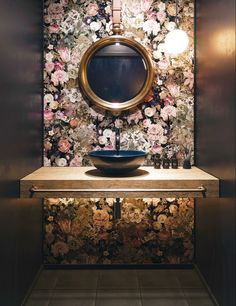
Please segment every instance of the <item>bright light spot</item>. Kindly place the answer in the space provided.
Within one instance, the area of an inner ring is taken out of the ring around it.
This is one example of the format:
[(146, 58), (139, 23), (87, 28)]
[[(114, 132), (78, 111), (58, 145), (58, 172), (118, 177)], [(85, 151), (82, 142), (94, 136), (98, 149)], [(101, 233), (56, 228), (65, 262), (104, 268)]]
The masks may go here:
[(166, 49), (169, 54), (173, 55), (177, 55), (183, 52), (187, 49), (189, 43), (189, 39), (185, 31), (179, 29), (175, 29), (167, 34), (165, 41)]

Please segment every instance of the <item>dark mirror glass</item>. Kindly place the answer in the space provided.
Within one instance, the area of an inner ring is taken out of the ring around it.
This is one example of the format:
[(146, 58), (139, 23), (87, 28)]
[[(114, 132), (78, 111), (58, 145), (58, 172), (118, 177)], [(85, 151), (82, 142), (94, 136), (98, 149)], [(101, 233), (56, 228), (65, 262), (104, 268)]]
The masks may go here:
[(95, 94), (102, 99), (114, 103), (120, 103), (125, 102), (137, 96), (142, 89), (146, 81), (147, 75), (147, 70), (144, 59), (142, 57), (136, 50), (124, 44), (118, 43), (114, 43), (102, 48), (93, 55), (87, 67), (87, 71), (88, 83)]

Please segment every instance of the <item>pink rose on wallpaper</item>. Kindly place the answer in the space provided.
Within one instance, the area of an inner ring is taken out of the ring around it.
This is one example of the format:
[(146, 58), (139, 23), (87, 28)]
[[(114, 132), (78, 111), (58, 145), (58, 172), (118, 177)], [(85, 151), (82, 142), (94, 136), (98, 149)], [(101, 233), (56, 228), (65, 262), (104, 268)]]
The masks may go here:
[(163, 11), (159, 11), (157, 14), (157, 18), (160, 22), (161, 24), (165, 22), (164, 21), (166, 20), (166, 13)]
[(180, 93), (180, 85), (179, 87), (176, 83), (172, 82), (168, 82), (170, 83), (165, 84), (167, 89), (169, 90), (170, 94), (174, 97), (178, 97)]
[(146, 128), (150, 127), (150, 126), (152, 123), (150, 119), (144, 119), (143, 122), (143, 126)]
[(77, 167), (82, 166), (82, 157), (81, 157), (77, 155), (76, 154), (72, 160), (71, 159), (70, 166), (73, 167)]
[(96, 16), (98, 12), (99, 8), (97, 4), (98, 3), (93, 2), (95, 3), (91, 3), (86, 7), (86, 11), (88, 15), (92, 16)]
[(151, 124), (148, 129), (148, 135), (152, 134), (154, 135), (158, 135), (158, 137), (161, 137), (163, 134), (163, 127), (159, 124)]
[(47, 121), (52, 120), (54, 117), (54, 113), (52, 111), (48, 110), (44, 110), (44, 119)]
[(58, 33), (60, 29), (59, 25), (55, 24), (53, 24), (49, 26), (48, 29), (49, 33), (52, 33), (50, 34), (54, 33)]
[(127, 117), (127, 120), (129, 124), (133, 121), (137, 124), (139, 120), (143, 118), (143, 116), (141, 110), (137, 109), (136, 110), (136, 111)]
[(69, 250), (68, 246), (65, 242), (60, 241), (56, 242), (56, 243), (52, 245), (51, 249), (53, 256), (57, 257), (59, 256), (63, 256), (69, 252)]
[(147, 19), (150, 20), (156, 20), (157, 18), (157, 13), (154, 11), (149, 11), (145, 14), (147, 14)]
[(155, 144), (153, 145), (151, 151), (152, 149), (153, 154), (158, 154), (156, 153), (161, 154), (162, 152), (162, 147), (159, 145)]
[(167, 121), (169, 118), (174, 117), (175, 119), (176, 115), (176, 107), (169, 105), (161, 109), (160, 116), (164, 119), (162, 120)]
[(58, 49), (58, 52), (63, 62), (69, 62), (70, 60), (70, 51), (67, 47), (63, 47), (63, 48)]
[(71, 146), (71, 145), (67, 139), (60, 139), (58, 143), (58, 150), (63, 153), (66, 153), (70, 150)]
[(157, 35), (160, 30), (160, 24), (155, 20), (150, 19), (150, 20), (145, 21), (143, 25), (143, 29), (148, 35), (153, 34), (153, 35)]
[(162, 70), (167, 70), (170, 64), (169, 60), (165, 59), (163, 59), (159, 61), (158, 64), (159, 68)]
[(71, 63), (75, 65), (79, 64), (81, 58), (81, 54), (78, 52), (74, 51), (71, 56)]
[(54, 64), (55, 71), (60, 70), (64, 70), (65, 66), (64, 62), (60, 61), (56, 61)]
[(174, 101), (172, 97), (170, 96), (166, 96), (164, 99), (164, 105), (166, 106), (171, 105), (171, 107), (174, 103)]
[(63, 18), (64, 10), (62, 5), (58, 3), (51, 3), (48, 8), (48, 13), (51, 18), (52, 19), (59, 20)]
[(54, 66), (55, 66), (53, 62), (46, 62), (45, 65), (45, 69), (48, 74), (49, 74), (54, 70)]
[(150, 140), (155, 141), (160, 139), (163, 135), (163, 129), (161, 125), (157, 124), (151, 124), (148, 129), (147, 134)]
[(51, 81), (53, 82), (54, 86), (58, 86), (59, 84), (64, 85), (64, 83), (68, 81), (69, 79), (68, 74), (63, 70), (58, 70), (54, 72), (51, 76)]

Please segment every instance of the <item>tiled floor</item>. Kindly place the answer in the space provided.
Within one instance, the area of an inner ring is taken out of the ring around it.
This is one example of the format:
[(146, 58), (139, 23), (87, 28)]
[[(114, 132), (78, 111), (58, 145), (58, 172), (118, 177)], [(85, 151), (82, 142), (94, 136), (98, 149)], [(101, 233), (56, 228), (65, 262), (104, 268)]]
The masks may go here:
[(26, 305), (27, 306), (214, 306), (203, 284), (194, 270), (126, 270), (43, 270)]

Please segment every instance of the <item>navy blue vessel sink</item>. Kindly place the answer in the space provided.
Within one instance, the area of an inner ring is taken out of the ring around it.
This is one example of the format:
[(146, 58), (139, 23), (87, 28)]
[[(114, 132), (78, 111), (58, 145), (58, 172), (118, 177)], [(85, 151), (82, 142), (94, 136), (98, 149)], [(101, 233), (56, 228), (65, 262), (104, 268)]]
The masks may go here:
[(106, 173), (111, 174), (125, 174), (129, 172), (133, 171), (140, 167), (144, 162), (147, 153), (143, 151), (131, 150), (122, 150), (118, 151), (114, 150), (109, 150), (105, 151), (93, 151), (88, 154), (95, 167), (100, 170)]

